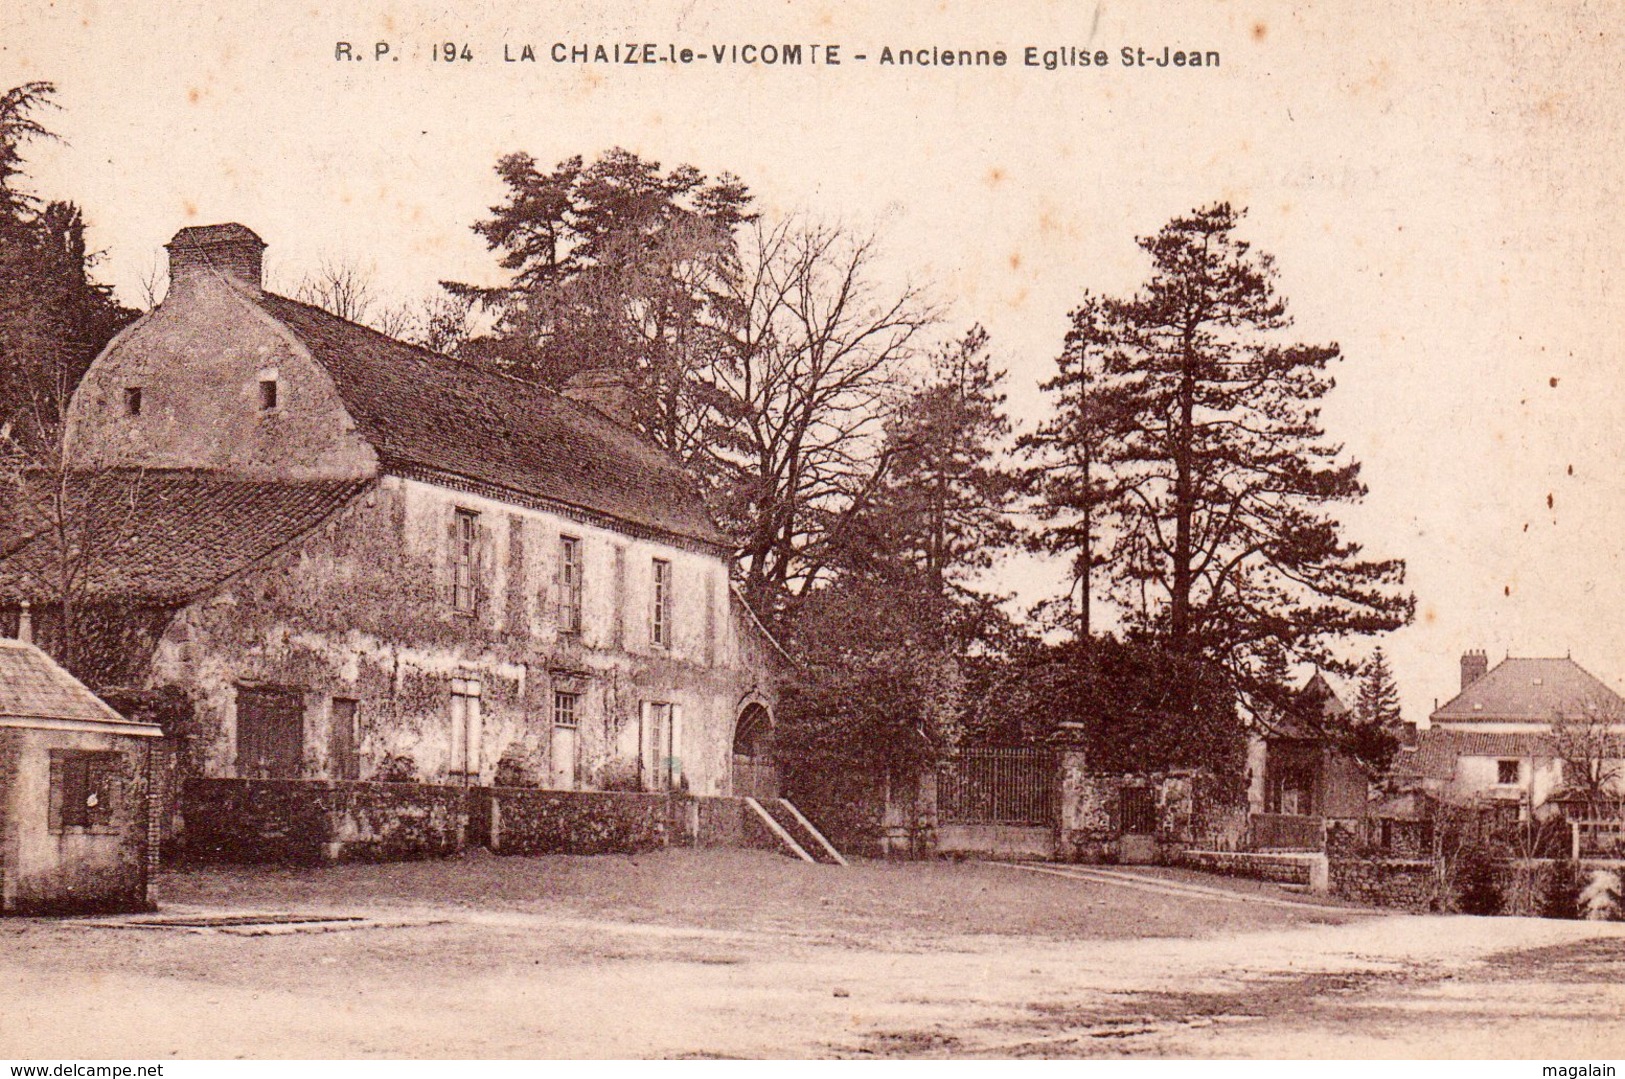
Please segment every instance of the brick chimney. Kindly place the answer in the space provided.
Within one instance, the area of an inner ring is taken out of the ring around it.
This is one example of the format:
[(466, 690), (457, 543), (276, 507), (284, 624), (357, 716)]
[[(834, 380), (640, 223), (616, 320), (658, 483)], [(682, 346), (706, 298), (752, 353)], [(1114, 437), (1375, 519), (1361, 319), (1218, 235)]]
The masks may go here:
[(630, 427), (633, 423), (631, 390), (626, 378), (621, 372), (606, 367), (579, 372), (569, 378), (560, 392), (563, 396), (590, 406), (619, 423)]
[(1461, 689), (1464, 690), (1487, 673), (1488, 665), (1486, 652), (1481, 649), (1466, 651), (1460, 659)]
[(263, 287), (263, 251), (267, 245), (254, 232), (241, 224), (183, 227), (166, 246), (169, 256), (170, 293), (184, 293), (201, 280), (227, 278), (258, 293)]

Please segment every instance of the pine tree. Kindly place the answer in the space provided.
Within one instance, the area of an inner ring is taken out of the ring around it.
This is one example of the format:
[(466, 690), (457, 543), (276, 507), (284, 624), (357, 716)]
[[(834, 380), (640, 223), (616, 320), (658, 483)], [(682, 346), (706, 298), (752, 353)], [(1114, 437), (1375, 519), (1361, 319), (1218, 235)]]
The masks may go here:
[(1354, 710), (1356, 719), (1360, 722), (1391, 733), (1397, 733), (1401, 725), (1401, 713), (1397, 686), (1383, 649), (1379, 645), (1364, 666)]
[(1110, 395), (1109, 423), (1078, 415), (1079, 403), (1063, 399), (1061, 420), (1092, 444), (1074, 448), (1074, 457), (1111, 478), (1111, 491), (1094, 506), (1107, 521), (1110, 597), (1135, 630), (1156, 635), (1180, 653), (1224, 663), (1239, 676), (1249, 678), (1272, 643), (1299, 660), (1339, 667), (1326, 645), (1341, 636), (1392, 630), (1410, 620), (1415, 600), (1402, 592), (1404, 563), (1364, 559), (1359, 546), (1344, 539), (1333, 509), (1364, 497), (1358, 465), (1326, 438), (1319, 421), (1319, 402), (1335, 385), (1326, 368), (1341, 358), (1337, 347), (1282, 340), (1291, 323), (1276, 289), (1274, 263), (1235, 235), (1242, 214), (1222, 203), (1176, 218), (1139, 244), (1152, 260), (1148, 283), (1130, 300), (1104, 302), (1089, 334), (1097, 339), (1099, 382)]
[(659, 164), (617, 147), (589, 165), (577, 155), (544, 172), (527, 153), (507, 154), (496, 165), (508, 195), (476, 229), (513, 277), (507, 286), (495, 289), (448, 283), (453, 294), (478, 303), (497, 316), (494, 331), (463, 344), (460, 354), (557, 387), (583, 371), (609, 368), (628, 383), (631, 420), (653, 441), (696, 465), (704, 462), (703, 449), (716, 438), (707, 401), (705, 369), (722, 358), (736, 312), (730, 309), (728, 281), (738, 273), (737, 227), (749, 219), (750, 193), (739, 179), (725, 174), (713, 180), (686, 164), (663, 172)]
[(1062, 618), (1082, 641), (1087, 641), (1094, 630), (1093, 603), (1096, 570), (1107, 564), (1108, 545), (1102, 536), (1121, 490), (1101, 461), (1103, 448), (1132, 418), (1120, 385), (1107, 374), (1106, 359), (1120, 339), (1121, 329), (1113, 323), (1114, 309), (1107, 301), (1088, 293), (1069, 315), (1070, 325), (1057, 361), (1057, 373), (1040, 388), (1054, 400), (1052, 416), (1017, 444), (1032, 462), (1025, 477), (1028, 491), (1035, 496), (1034, 513), (1049, 526), (1034, 537), (1035, 548), (1070, 557), (1074, 585)]
[[(887, 462), (884, 481), (858, 527), (865, 559), (906, 560), (922, 574), (927, 587), (959, 615), (960, 636), (976, 636), (992, 606), (978, 588), (976, 579), (1017, 536), (1010, 516), (1018, 478), (1000, 463), (1000, 452), (1011, 431), (1004, 409), (1003, 372), (994, 370), (988, 354), (989, 336), (981, 326), (974, 326), (961, 338), (932, 353), (925, 378), (900, 400), (885, 429)], [(860, 552), (847, 551), (848, 564)]]

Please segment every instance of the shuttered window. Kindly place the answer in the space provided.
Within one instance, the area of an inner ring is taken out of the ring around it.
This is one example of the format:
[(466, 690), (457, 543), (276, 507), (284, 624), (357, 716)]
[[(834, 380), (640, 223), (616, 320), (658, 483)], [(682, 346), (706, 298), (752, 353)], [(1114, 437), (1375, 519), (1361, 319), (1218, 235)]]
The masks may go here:
[(333, 779), (353, 780), (358, 778), (359, 772), (357, 719), (358, 703), (355, 699), (334, 697), (332, 701), (330, 720), (330, 771)]
[(449, 772), (451, 776), (465, 783), (478, 782), (482, 772), (483, 763), (482, 746), (482, 712), (481, 703), (482, 687), (479, 679), (470, 675), (452, 678), (450, 702), (451, 748)]
[(671, 645), (672, 631), (672, 593), (673, 583), (672, 564), (667, 560), (653, 559), (653, 569), (650, 640), (655, 647), (668, 649)]
[(116, 809), (122, 763), (119, 753), (84, 751), (52, 751), (50, 761), (50, 829), (57, 832), (66, 829), (102, 829), (112, 825)]
[(559, 590), (558, 619), (560, 632), (570, 634), (580, 633), (582, 628), (583, 570), (581, 541), (578, 537), (560, 536), (558, 586)]
[(474, 511), (459, 509), (455, 513), (451, 556), (453, 576), (452, 587), (453, 608), (459, 612), (472, 613), (476, 610), (477, 598), (478, 526), (479, 514)]
[(295, 690), (254, 687), (238, 687), (237, 694), (237, 766), (239, 778), (296, 778), (301, 775), (303, 764), (304, 735), (303, 694)]

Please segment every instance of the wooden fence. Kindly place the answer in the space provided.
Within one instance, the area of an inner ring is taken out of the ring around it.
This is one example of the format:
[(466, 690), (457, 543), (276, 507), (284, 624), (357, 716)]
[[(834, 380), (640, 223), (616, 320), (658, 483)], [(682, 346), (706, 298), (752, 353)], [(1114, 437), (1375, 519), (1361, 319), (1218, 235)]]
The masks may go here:
[(998, 824), (1050, 826), (1056, 824), (1057, 759), (1049, 750), (1024, 748), (966, 748), (939, 768), (937, 791), (939, 821), (951, 824)]

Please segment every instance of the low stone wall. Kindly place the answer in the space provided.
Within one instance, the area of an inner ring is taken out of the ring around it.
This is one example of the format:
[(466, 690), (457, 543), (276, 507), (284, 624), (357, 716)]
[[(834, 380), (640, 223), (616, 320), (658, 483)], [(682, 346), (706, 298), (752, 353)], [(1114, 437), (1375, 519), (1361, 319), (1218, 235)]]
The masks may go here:
[(936, 835), (936, 852), (940, 855), (985, 855), (993, 857), (1051, 859), (1055, 856), (1055, 830), (1049, 827), (985, 824), (945, 824), (938, 824)]
[(1418, 911), (1435, 909), (1438, 892), (1438, 872), (1432, 860), (1347, 858), (1331, 860), (1329, 864), (1330, 890), (1335, 896), (1368, 905)]
[(1326, 856), (1315, 854), (1276, 854), (1199, 850), (1185, 850), (1179, 853), (1178, 863), (1183, 866), (1208, 872), (1303, 886), (1318, 893), (1327, 891)]
[(1420, 911), (1439, 908), (1439, 866), (1429, 857), (1416, 857), (1424, 838), (1431, 844), (1431, 828), (1423, 829), (1422, 822), (1382, 821), (1381, 819), (1327, 821), (1326, 832), (1330, 892), (1337, 897), (1374, 906)]
[(1133, 862), (1175, 863), (1184, 848), (1233, 849), (1245, 833), (1246, 801), (1225, 794), (1225, 784), (1203, 770), (1121, 775), (1088, 772), (1084, 754), (1068, 750), (1061, 759), (1059, 833), (1054, 856), (1065, 861), (1088, 863)]
[(195, 777), (186, 781), (181, 794), (184, 860), (191, 864), (228, 863), (309, 865), (340, 861), (395, 861), (448, 855), (463, 847), (478, 792), (464, 787), (354, 781), (213, 779)]
[(505, 854), (581, 854), (634, 853), (666, 846), (675, 831), (671, 796), (653, 793), (557, 791), (525, 788), (493, 788), (487, 793), (492, 807), (491, 850)]
[(530, 788), (482, 788), (360, 781), (193, 779), (186, 782), (181, 799), (184, 822), (183, 859), (190, 864), (228, 863), (310, 865), (338, 862), (394, 861), (446, 856), (471, 845), (483, 845), (501, 854), (577, 854), (628, 853), (672, 845), (778, 848), (778, 841), (739, 798), (627, 792), (558, 791)]

